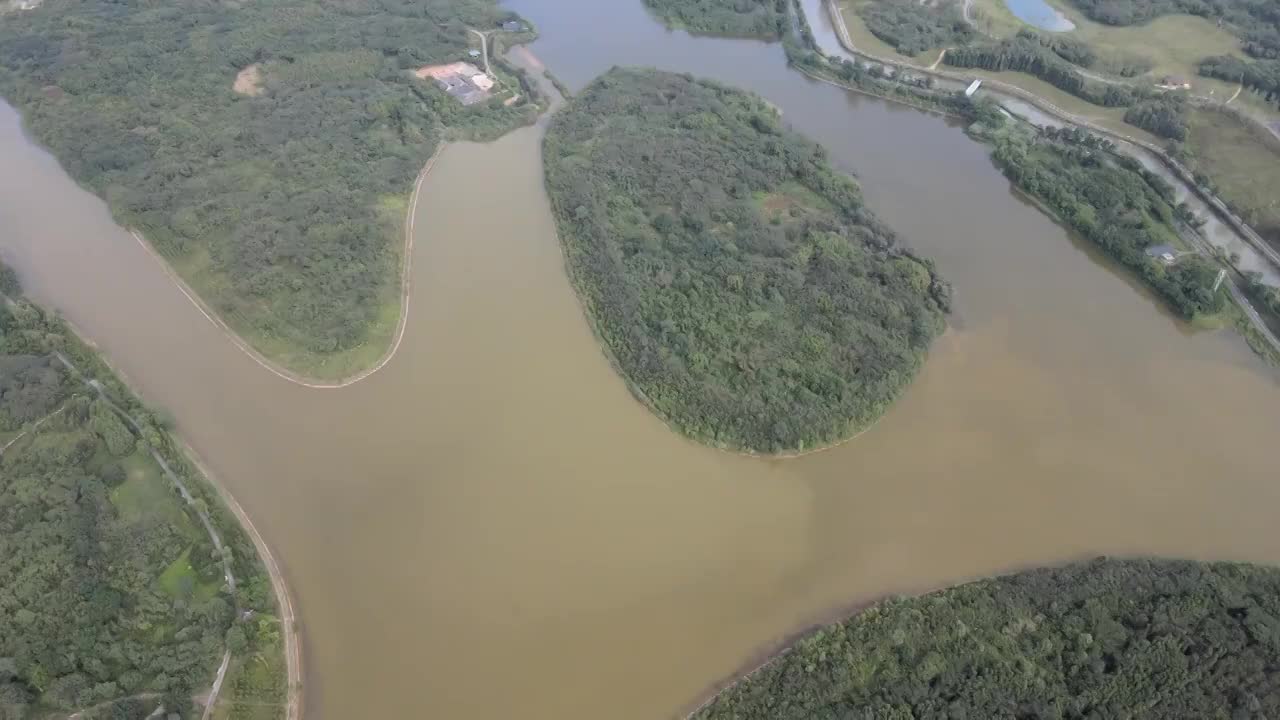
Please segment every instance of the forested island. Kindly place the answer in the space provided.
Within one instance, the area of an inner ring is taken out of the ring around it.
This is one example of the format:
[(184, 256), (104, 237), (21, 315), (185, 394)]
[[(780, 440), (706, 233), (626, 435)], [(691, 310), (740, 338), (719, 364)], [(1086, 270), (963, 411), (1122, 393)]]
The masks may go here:
[(776, 39), (786, 31), (788, 0), (643, 0), (669, 27), (684, 29), (696, 33), (769, 39)]
[(918, 718), (1054, 720), (1069, 718), (1130, 718), (1141, 720), (1180, 718), (1265, 718), (1280, 714), (1280, 570), (1241, 564), (1099, 559), (1091, 562), (980, 581), (915, 598), (887, 600), (810, 635), (764, 667), (728, 689), (692, 716), (698, 720), (841, 720), (851, 718), (908, 720)]
[[(300, 0), (263, 0), (175, 5), (47, 0), (34, 9), (7, 14), (0, 24), (0, 93), (22, 111), (28, 132), (52, 151), (72, 177), (105, 199), (119, 222), (139, 231), (234, 329), (268, 357), (304, 375), (332, 380), (371, 365), (385, 350), (400, 316), (399, 276), (405, 210), (415, 177), (443, 140), (453, 136), (486, 140), (533, 119), (539, 112), (517, 75), (497, 67), (497, 86), (521, 97), (508, 107), (500, 96), (466, 107), (412, 70), (429, 64), (463, 60), (480, 41), (467, 28), (493, 32), (513, 17), (491, 0), (452, 0), (422, 4), (397, 0), (355, 0), (338, 4)], [(533, 37), (524, 31), (491, 33), (490, 51), (499, 44)]]
[(571, 277), (598, 336), (635, 393), (670, 424), (691, 437), (718, 446), (768, 453), (804, 450), (840, 441), (875, 420), (914, 377), (933, 338), (943, 330), (950, 289), (927, 262), (896, 245), (894, 234), (869, 212), (854, 181), (832, 170), (821, 147), (784, 127), (776, 111), (757, 96), (689, 76), (642, 70), (613, 69), (577, 96), (553, 119), (543, 147), (547, 185)]
[[(0, 307), (0, 578), (0, 719), (19, 720), (80, 711), (82, 720), (142, 720), (162, 705), (166, 714), (199, 718), (192, 697), (209, 689), (226, 650), (233, 659), (214, 718), (266, 720), (282, 716), (286, 692), (282, 637), (272, 585), (254, 546), (219, 497), (190, 464), (155, 415), (142, 406), (93, 351), (72, 334), (63, 322), (20, 298)], [(193, 505), (185, 502), (152, 453), (157, 453), (193, 495)], [(12, 273), (0, 264), (0, 291), (14, 299), (19, 288)], [(204, 512), (225, 549), (220, 554), (198, 513)], [(235, 583), (234, 591), (225, 578), (229, 569)]]

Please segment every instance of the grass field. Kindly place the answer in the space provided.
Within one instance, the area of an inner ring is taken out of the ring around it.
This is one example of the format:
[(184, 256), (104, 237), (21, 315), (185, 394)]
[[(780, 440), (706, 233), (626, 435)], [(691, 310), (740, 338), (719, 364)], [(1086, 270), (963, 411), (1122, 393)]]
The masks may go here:
[(1229, 114), (1205, 108), (1197, 108), (1192, 113), (1187, 146), (1195, 157), (1197, 170), (1209, 176), (1217, 186), (1219, 195), (1242, 212), (1245, 220), (1275, 245), (1280, 245), (1280, 141), (1264, 131)]
[[(1154, 67), (1140, 80), (1153, 83), (1166, 76), (1181, 76), (1190, 81), (1196, 94), (1217, 96), (1225, 91), (1229, 97), (1236, 87), (1232, 84), (1198, 76), (1197, 67), (1200, 60), (1209, 56), (1226, 54), (1240, 56), (1239, 40), (1227, 30), (1206, 19), (1190, 15), (1166, 15), (1142, 25), (1119, 27), (1100, 24), (1090, 20), (1065, 0), (1047, 0), (1049, 4), (1075, 23), (1076, 29), (1063, 35), (1088, 43), (1101, 58), (1097, 71), (1105, 73), (1108, 60), (1134, 56), (1144, 57)], [(978, 27), (989, 34), (999, 37), (1007, 37), (1028, 26), (1013, 15), (1002, 0), (974, 0), (973, 7)]]
[(203, 602), (216, 595), (221, 587), (219, 579), (208, 580), (200, 577), (191, 563), (190, 557), (191, 549), (189, 546), (162, 572), (157, 581), (161, 589), (170, 596), (176, 598), (192, 598), (197, 602)]
[(145, 518), (171, 525), (196, 540), (201, 537), (196, 527), (184, 511), (172, 487), (149, 455), (142, 451), (138, 451), (121, 460), (128, 476), (124, 482), (112, 490), (111, 500), (124, 518), (131, 522), (136, 522)]

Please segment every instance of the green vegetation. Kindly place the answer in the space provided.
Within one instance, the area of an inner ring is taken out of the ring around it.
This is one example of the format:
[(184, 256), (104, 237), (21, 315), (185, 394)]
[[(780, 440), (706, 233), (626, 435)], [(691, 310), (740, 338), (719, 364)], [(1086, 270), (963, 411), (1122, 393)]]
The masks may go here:
[(956, 5), (947, 3), (922, 3), (917, 0), (881, 0), (860, 5), (858, 11), (870, 31), (903, 55), (912, 56), (931, 49), (967, 44), (975, 34)]
[(1196, 173), (1199, 180), (1215, 192), (1261, 235), (1280, 247), (1280, 184), (1280, 141), (1263, 128), (1230, 112), (1208, 107), (1194, 107), (1189, 114), (1189, 133), (1179, 155)]
[(1092, 62), (1091, 56), (1077, 46), (1063, 41), (1042, 40), (1039, 34), (1023, 30), (1015, 36), (998, 42), (952, 49), (944, 58), (945, 64), (956, 67), (975, 68), (996, 72), (1011, 71), (1023, 72), (1043, 80), (1068, 93), (1101, 107), (1118, 107), (1127, 106), (1152, 93), (1129, 85), (1105, 83), (1087, 78), (1075, 69), (1074, 62)]
[(1280, 60), (1274, 59), (1246, 61), (1230, 56), (1215, 56), (1204, 59), (1199, 66), (1199, 72), (1203, 75), (1231, 82), (1238, 82), (1262, 98), (1267, 103), (1280, 108)]
[[(12, 306), (0, 303), (0, 429), (12, 442), (0, 456), (0, 633), (0, 719), (17, 720), (90, 707), (84, 718), (141, 719), (160, 703), (170, 712), (190, 717), (192, 694), (208, 688), (229, 638), (242, 632), (238, 611), (252, 611), (258, 619), (270, 618), (275, 606), (270, 584), (253, 546), (213, 492), (183, 458), (159, 424), (81, 341), (60, 321), (20, 299)], [(207, 509), (228, 551), (238, 588), (233, 595), (223, 581), (223, 560), (192, 510), (179, 496), (150, 453), (159, 452)], [(257, 636), (233, 648), (238, 658), (281, 652)], [(110, 399), (141, 423), (138, 433), (85, 380), (100, 381)], [(261, 698), (274, 718), (284, 694)], [(72, 374), (55, 356), (59, 351), (89, 377)], [(0, 279), (13, 277), (0, 265)], [(5, 282), (6, 293), (14, 293), (16, 285)]]
[(994, 147), (994, 161), (1017, 186), (1049, 207), (1062, 221), (1103, 249), (1108, 255), (1138, 275), (1185, 319), (1203, 318), (1223, 311), (1227, 301), (1225, 290), (1211, 291), (1219, 267), (1197, 255), (1181, 256), (1171, 266), (1147, 255), (1147, 248), (1160, 245), (1182, 246), (1176, 225), (1193, 217), (1188, 209), (1177, 203), (1172, 187), (1131, 158), (1114, 152), (1112, 143), (1078, 129), (1059, 131), (1050, 127), (1034, 133), (1016, 124), (985, 134)]
[[(256, 0), (252, 2), (106, 3), (48, 0), (34, 10), (6, 15), (0, 26), (0, 92), (23, 111), (29, 132), (51, 149), (72, 176), (106, 199), (119, 222), (138, 229), (224, 319), (263, 353), (304, 374), (339, 378), (373, 362), (384, 351), (397, 323), (404, 200), (424, 163), (446, 136), (491, 138), (537, 115), (533, 104), (503, 105), (501, 97), (466, 108), (410, 71), (425, 64), (463, 59), (471, 41), (467, 27), (490, 29), (508, 17), (492, 0), (349, 0)], [(232, 90), (238, 74), (252, 66), (259, 72), (253, 95)], [(501, 86), (514, 89), (519, 80), (499, 74)]]
[(731, 36), (776, 39), (786, 31), (786, 0), (645, 0), (646, 4), (669, 26), (697, 33)]
[(877, 418), (915, 374), (932, 339), (941, 331), (950, 291), (927, 263), (894, 246), (894, 235), (869, 213), (854, 182), (830, 169), (821, 147), (784, 128), (776, 112), (757, 96), (682, 75), (618, 69), (597, 80), (555, 117), (544, 144), (547, 184), (573, 282), (600, 337), (635, 392), (680, 431), (705, 442), (763, 452), (801, 450), (840, 440)]
[(1280, 716), (1280, 571), (1242, 564), (1102, 559), (1062, 568), (1036, 570), (968, 584), (915, 598), (886, 600), (844, 621), (820, 629), (695, 713), (696, 720), (806, 720), (950, 718), (1046, 720), (1072, 718), (1130, 718), (1141, 720), (1180, 718), (1260, 718)]
[(1181, 95), (1170, 95), (1159, 98), (1155, 98), (1138, 103), (1127, 110), (1123, 121), (1163, 138), (1178, 141), (1185, 141), (1188, 131), (1187, 104)]

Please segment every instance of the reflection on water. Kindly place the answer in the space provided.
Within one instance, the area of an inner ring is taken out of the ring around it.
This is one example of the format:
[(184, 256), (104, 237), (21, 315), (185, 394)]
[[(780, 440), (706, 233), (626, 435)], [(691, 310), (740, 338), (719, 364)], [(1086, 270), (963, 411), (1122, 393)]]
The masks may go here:
[(668, 718), (760, 648), (837, 608), (889, 592), (923, 589), (1005, 569), (1102, 553), (1145, 553), (1280, 562), (1280, 539), (1273, 524), (1280, 493), (1268, 445), (1280, 423), (1280, 384), (1230, 332), (1187, 335), (1184, 327), (1014, 195), (980, 147), (940, 119), (811, 82), (785, 68), (780, 46), (737, 40), (703, 40), (659, 29), (633, 0), (521, 0), (512, 4), (545, 33), (533, 50), (567, 83), (578, 87), (613, 63), (660, 64), (761, 90), (800, 129), (826, 145), (836, 166), (859, 173), (872, 207), (955, 283), (959, 324), (939, 341), (919, 379), (881, 423), (854, 443), (795, 461), (753, 460), (696, 446), (674, 435), (632, 398), (599, 351), (567, 281), (541, 181), (538, 127), (521, 130), (492, 145), (457, 144), (447, 149), (424, 186), (416, 239), (410, 327), (402, 350), (382, 372), (343, 391), (307, 391), (262, 371), (225, 341), (170, 285), (153, 261), (43, 154), (22, 140), (13, 112), (1, 110), (0, 251), (15, 261), (37, 298), (56, 306), (90, 335), (150, 400), (171, 410), (184, 434), (264, 529), (298, 595), (308, 656), (307, 701), (311, 718)]
[(1067, 32), (1075, 29), (1075, 24), (1061, 12), (1048, 4), (1045, 0), (1004, 0), (1005, 4), (1013, 14), (1021, 20), (1040, 29), (1052, 32)]

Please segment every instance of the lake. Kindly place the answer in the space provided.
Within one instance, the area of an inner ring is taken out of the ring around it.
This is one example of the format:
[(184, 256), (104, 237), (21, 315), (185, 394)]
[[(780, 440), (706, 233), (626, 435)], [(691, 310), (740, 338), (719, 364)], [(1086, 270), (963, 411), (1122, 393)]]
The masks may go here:
[(854, 604), (892, 593), (921, 591), (992, 573), (1102, 554), (1143, 554), (1280, 562), (1280, 489), (1271, 448), (1280, 420), (1280, 381), (1231, 330), (1195, 333), (1134, 282), (1010, 190), (983, 148), (946, 120), (811, 81), (787, 68), (780, 45), (667, 32), (634, 0), (516, 0), (510, 3), (544, 33), (532, 49), (566, 84), (578, 88), (613, 64), (643, 64), (696, 73), (763, 93), (796, 128), (826, 145), (834, 165), (860, 176), (870, 206), (954, 283), (956, 312), (917, 381), (876, 427), (848, 445), (792, 461), (753, 459), (711, 450), (677, 437), (633, 398), (600, 351), (567, 280), (542, 181), (539, 126), (518, 131), (493, 144), (450, 145), (423, 186), (417, 222), (408, 331), (402, 349), (380, 373), (343, 390), (308, 390), (267, 373), (220, 335), (167, 279), (161, 267), (43, 152), (23, 138), (16, 113), (0, 108), (0, 253), (15, 264), (36, 298), (60, 310), (92, 339), (150, 402), (173, 413), (179, 431), (244, 505), (280, 558), (299, 605), (305, 651), (307, 717), (337, 720), (392, 717), (653, 720), (671, 718), (780, 639)]
[(1067, 32), (1075, 29), (1075, 24), (1061, 12), (1043, 0), (1004, 0), (1005, 4), (1014, 15), (1021, 20), (1040, 29), (1052, 32)]

